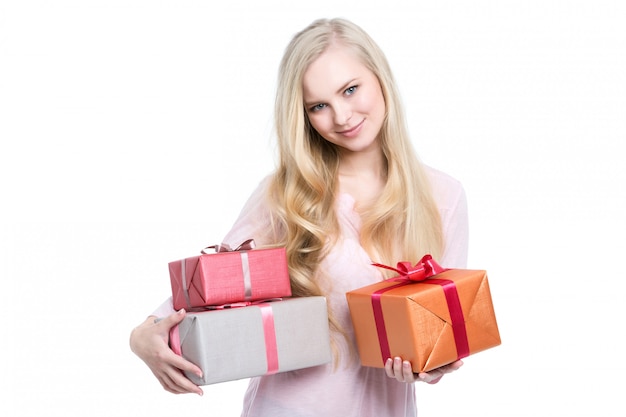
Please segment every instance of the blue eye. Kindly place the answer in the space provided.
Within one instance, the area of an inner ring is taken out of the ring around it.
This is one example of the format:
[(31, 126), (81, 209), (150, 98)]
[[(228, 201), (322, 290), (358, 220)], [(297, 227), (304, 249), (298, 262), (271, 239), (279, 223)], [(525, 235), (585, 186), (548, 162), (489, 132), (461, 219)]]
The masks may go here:
[(312, 106), (310, 110), (313, 112), (315, 112), (321, 110), (326, 107), (326, 104), (321, 103), (319, 104)]
[(348, 88), (344, 91), (344, 94), (349, 95), (351, 95), (355, 93), (358, 87), (359, 86), (355, 85)]

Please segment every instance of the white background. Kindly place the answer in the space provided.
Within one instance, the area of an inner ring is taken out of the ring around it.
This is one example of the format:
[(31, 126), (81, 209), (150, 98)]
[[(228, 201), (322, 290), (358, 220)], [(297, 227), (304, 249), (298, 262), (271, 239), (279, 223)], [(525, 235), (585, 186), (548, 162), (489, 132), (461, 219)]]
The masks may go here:
[(458, 178), (465, 185), (470, 209), (471, 234), (469, 267), (488, 270), (503, 345), (466, 359), (464, 368), (435, 386), (417, 385), (420, 416), (623, 416), (624, 295), (625, 173), (622, 147), (626, 134), (626, 3), (618, 1), (339, 1), (291, 2), (274, 0), (237, 2), (184, 1), (72, 0), (44, 1), (0, 1), (0, 235), (1, 317), (0, 406), (12, 416), (192, 416), (238, 416), (246, 380), (205, 387), (205, 396), (175, 396), (163, 391), (148, 369), (128, 348), (128, 335), (170, 292), (167, 262), (196, 254), (202, 247), (219, 242), (257, 182), (273, 168), (272, 115), (276, 68), (290, 36), (318, 17), (346, 16), (366, 29), (386, 52), (400, 86), (416, 148), (423, 161)]

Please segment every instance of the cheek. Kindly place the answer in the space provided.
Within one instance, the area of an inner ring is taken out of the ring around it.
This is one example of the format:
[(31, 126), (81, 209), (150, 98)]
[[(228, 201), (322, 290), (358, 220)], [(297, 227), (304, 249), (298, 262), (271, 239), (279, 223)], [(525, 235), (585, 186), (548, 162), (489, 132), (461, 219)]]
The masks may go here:
[(382, 94), (382, 92), (374, 90), (369, 90), (366, 94), (362, 94), (359, 98), (359, 106), (363, 111), (371, 114), (380, 112), (380, 109), (385, 107), (384, 100)]
[(328, 124), (326, 119), (323, 114), (319, 113), (316, 113), (312, 115), (309, 115), (309, 121), (311, 125), (318, 133), (323, 134), (328, 128)]

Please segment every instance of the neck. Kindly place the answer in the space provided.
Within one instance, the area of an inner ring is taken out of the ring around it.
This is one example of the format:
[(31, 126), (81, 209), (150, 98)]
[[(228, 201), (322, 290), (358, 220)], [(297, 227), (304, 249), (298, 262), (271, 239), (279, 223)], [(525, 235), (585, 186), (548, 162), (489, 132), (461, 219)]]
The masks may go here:
[(341, 155), (338, 170), (339, 177), (361, 177), (365, 179), (375, 179), (382, 180), (385, 176), (385, 167), (383, 155), (381, 150), (379, 148), (371, 150), (358, 152), (345, 152)]
[(386, 180), (386, 171), (384, 167), (384, 159), (381, 150), (379, 149), (373, 152), (345, 155), (340, 161), (338, 174), (339, 188), (339, 192), (350, 194), (354, 199), (356, 204), (355, 207), (357, 211), (362, 211), (376, 202), (380, 195), (384, 187)]

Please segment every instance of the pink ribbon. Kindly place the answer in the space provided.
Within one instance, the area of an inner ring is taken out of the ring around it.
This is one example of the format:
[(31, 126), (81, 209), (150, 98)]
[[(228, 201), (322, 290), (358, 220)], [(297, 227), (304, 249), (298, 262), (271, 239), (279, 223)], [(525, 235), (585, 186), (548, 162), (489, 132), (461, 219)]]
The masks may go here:
[(273, 311), (271, 305), (267, 304), (260, 304), (259, 306), (261, 310), (265, 342), (267, 365), (267, 375), (278, 373), (279, 366), (277, 344), (275, 331)]
[(267, 369), (267, 374), (273, 374), (278, 372), (279, 366), (277, 344), (275, 331), (273, 311), (270, 302), (283, 300), (281, 298), (270, 299), (255, 301), (245, 301), (217, 306), (208, 306), (208, 309), (214, 310), (217, 309), (227, 309), (251, 306), (255, 306), (259, 307), (261, 311), (265, 345), (266, 349)]
[(450, 315), (457, 353), (457, 359), (469, 356), (469, 346), (463, 313), (455, 283), (450, 280), (430, 278), (447, 270), (439, 265), (428, 253), (417, 264), (413, 265), (409, 262), (398, 262), (397, 268), (376, 263), (372, 265), (395, 271), (401, 276), (392, 278), (387, 281), (398, 281), (397, 284), (375, 291), (371, 297), (376, 328), (380, 346), (383, 364), (391, 356), (381, 303), (381, 295), (386, 292), (399, 287), (415, 283), (440, 285), (443, 289)]

